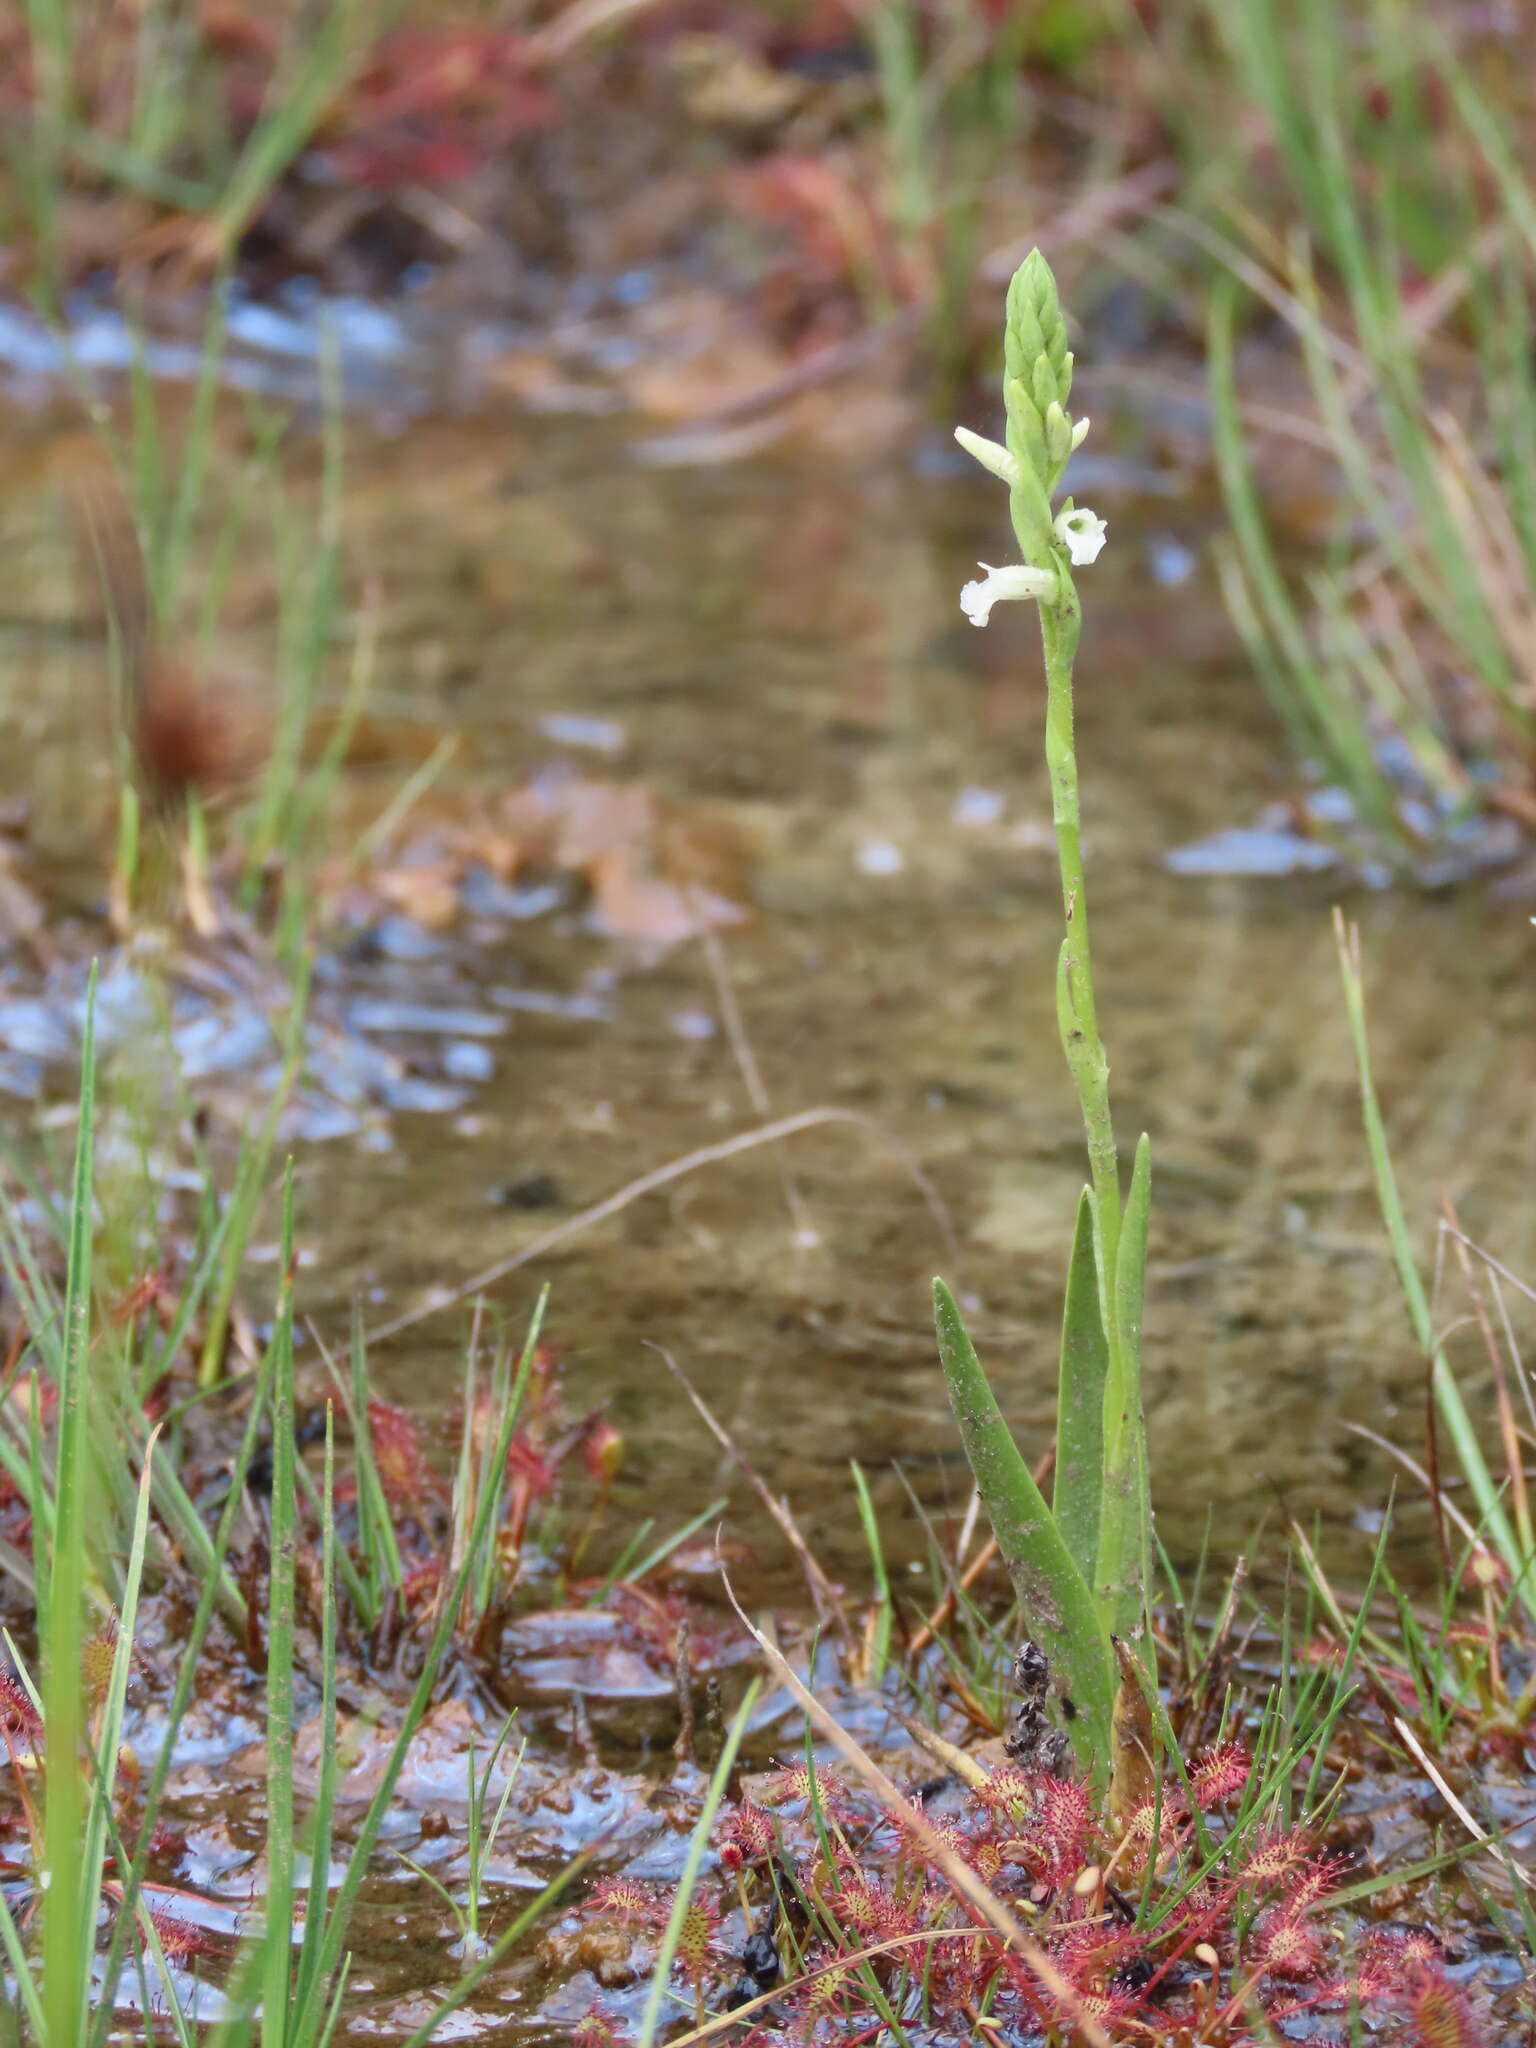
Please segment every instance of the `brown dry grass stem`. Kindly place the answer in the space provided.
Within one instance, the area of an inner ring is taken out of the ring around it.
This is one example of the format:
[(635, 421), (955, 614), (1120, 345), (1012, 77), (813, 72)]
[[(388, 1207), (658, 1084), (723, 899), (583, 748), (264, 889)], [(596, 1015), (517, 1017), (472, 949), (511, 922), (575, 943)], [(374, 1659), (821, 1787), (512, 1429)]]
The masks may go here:
[(658, 1353), (709, 1430), (748, 1481), (799, 1561), (820, 1620), (834, 1629), (846, 1648), (852, 1645), (852, 1632), (838, 1589), (829, 1580), (806, 1541), (787, 1502), (774, 1495), (727, 1430), (714, 1415), (665, 1346), (653, 1343), (649, 1347)]
[[(738, 1004), (723, 941), (706, 913), (698, 915), (699, 937), (726, 1035), (753, 1113), (764, 1123), (772, 1118), (772, 1104)], [(794, 1172), (786, 1155), (778, 1160), (786, 1209), (794, 1242), (799, 1249), (811, 1249), (819, 1242), (819, 1234), (810, 1221)]]
[(722, 1581), (738, 1618), (757, 1644), (771, 1674), (877, 1798), (894, 1823), (907, 1833), (979, 1926), (987, 1926), (1000, 1937), (1009, 1956), (1030, 1973), (1072, 2015), (1075, 2031), (1093, 2048), (1111, 2048), (1103, 2029), (1085, 2008), (1082, 1999), (1040, 1945), (1027, 1934), (1005, 1902), (985, 1884), (942, 1835), (799, 1678), (770, 1636), (748, 1619), (722, 1567)]
[(515, 1272), (539, 1260), (587, 1230), (622, 1213), (636, 1201), (699, 1170), (814, 1129), (837, 1125), (853, 1126), (869, 1133), (897, 1162), (920, 1193), (949, 1258), (958, 1264), (962, 1258), (959, 1239), (946, 1204), (915, 1154), (876, 1119), (858, 1111), (828, 1105), (803, 1110), (686, 1153), (631, 1180), (609, 1196), (558, 1225), (444, 1293), (366, 1332), (370, 1344), (391, 1337), (467, 1300)]
[[(996, 1534), (989, 1535), (979, 1551), (956, 1573), (951, 1573), (949, 1586), (941, 1600), (915, 1632), (909, 1645), (909, 1655), (915, 1658), (928, 1648), (939, 1631), (953, 1615), (960, 1593), (970, 1590), (1000, 1552)], [(974, 1491), (957, 1547), (956, 1565), (965, 1556), (980, 1506), (980, 1495)], [(1037, 1462), (1032, 1475), (1036, 1486), (1043, 1491), (1055, 1464), (1056, 1449), (1053, 1443)]]

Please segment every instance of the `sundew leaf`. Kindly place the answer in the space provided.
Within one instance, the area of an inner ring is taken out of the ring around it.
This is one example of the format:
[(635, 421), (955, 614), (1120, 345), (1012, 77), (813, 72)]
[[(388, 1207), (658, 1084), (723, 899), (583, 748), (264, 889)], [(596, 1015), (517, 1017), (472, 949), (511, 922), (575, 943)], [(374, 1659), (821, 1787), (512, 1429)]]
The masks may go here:
[(1076, 1711), (1068, 1720), (1068, 1733), (1080, 1764), (1101, 1782), (1107, 1777), (1116, 1676), (1113, 1653), (1096, 1601), (1008, 1428), (948, 1286), (936, 1278), (933, 1289), (938, 1342), (952, 1407), (971, 1470), (1031, 1631)]

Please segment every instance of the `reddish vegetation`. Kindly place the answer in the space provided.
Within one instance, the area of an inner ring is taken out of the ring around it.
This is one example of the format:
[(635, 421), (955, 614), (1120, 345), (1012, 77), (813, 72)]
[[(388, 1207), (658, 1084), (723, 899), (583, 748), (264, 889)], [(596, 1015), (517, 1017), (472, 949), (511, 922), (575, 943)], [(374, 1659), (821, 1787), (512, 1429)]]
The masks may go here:
[(515, 137), (550, 124), (557, 104), (540, 74), (536, 47), (527, 36), (503, 30), (417, 28), (401, 29), (383, 39), (318, 138), (324, 163), (334, 178), (387, 192), (467, 178)]
[[(1119, 1835), (1102, 1824), (1081, 1782), (1002, 1767), (933, 1818), (943, 1840), (1023, 1921), (1055, 1974), (1035, 1973), (975, 1921), (918, 1842), (836, 1775), (792, 1766), (727, 1811), (716, 1831), (723, 1880), (692, 1899), (677, 1961), (694, 1997), (751, 2009), (746, 2040), (765, 2048), (787, 2048), (819, 2038), (822, 2025), (851, 2040), (878, 2021), (868, 1970), (891, 2011), (924, 2015), (935, 2039), (971, 2039), (979, 2016), (988, 2015), (1000, 2038), (1098, 2024), (1115, 2040), (1196, 2040), (1229, 2048), (1272, 2039), (1285, 2022), (1322, 2020), (1334, 2032), (1309, 2039), (1346, 2039), (1357, 2008), (1397, 2041), (1471, 2048), (1481, 2037), (1468, 1998), (1447, 1974), (1441, 1944), (1424, 1929), (1379, 1928), (1360, 1937), (1333, 1903), (1342, 1867), (1304, 1828), (1246, 1828), (1226, 1839), (1218, 1809), (1243, 1791), (1250, 1766), (1231, 1742), (1195, 1756), (1187, 1773), (1201, 1812), (1192, 1813), (1176, 1780), (1131, 1815)], [(586, 1913), (656, 1935), (671, 1914), (671, 1893), (621, 1877), (595, 1886)], [(617, 2016), (594, 2007), (577, 2039), (617, 2045), (631, 2038)]]

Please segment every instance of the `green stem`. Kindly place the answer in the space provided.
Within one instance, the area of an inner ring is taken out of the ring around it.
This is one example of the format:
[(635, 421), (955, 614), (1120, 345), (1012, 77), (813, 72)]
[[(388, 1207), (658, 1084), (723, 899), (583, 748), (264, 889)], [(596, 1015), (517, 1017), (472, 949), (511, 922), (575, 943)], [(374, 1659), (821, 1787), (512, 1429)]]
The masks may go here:
[(1090, 944), (1086, 881), (1082, 857), (1072, 682), (1082, 612), (1068, 571), (1058, 562), (1059, 594), (1055, 603), (1040, 605), (1047, 697), (1045, 744), (1062, 887), (1065, 929), (1058, 970), (1058, 1018), (1064, 1051), (1082, 1109), (1093, 1185), (1096, 1263), (1107, 1363), (1104, 1385), (1101, 1504), (1094, 1590), (1110, 1627), (1132, 1638), (1141, 1635), (1148, 1582), (1149, 1485), (1140, 1379), (1140, 1272), (1144, 1254), (1144, 1199), (1138, 1212), (1143, 1218), (1139, 1244), (1127, 1247), (1135, 1262), (1134, 1315), (1128, 1324), (1126, 1282), (1133, 1276), (1120, 1274), (1124, 1214), (1109, 1094), (1109, 1064), (1098, 1029)]
[(1121, 1208), (1118, 1161), (1108, 1096), (1108, 1063), (1097, 1024), (1090, 946), (1087, 894), (1081, 850), (1078, 781), (1074, 736), (1072, 673), (1082, 617), (1075, 589), (1063, 569), (1059, 602), (1040, 606), (1047, 688), (1045, 744), (1063, 895), (1065, 934), (1061, 956), (1058, 1007), (1064, 1050), (1081, 1103), (1104, 1257), (1100, 1277), (1107, 1331), (1114, 1326), (1113, 1282), (1120, 1232)]

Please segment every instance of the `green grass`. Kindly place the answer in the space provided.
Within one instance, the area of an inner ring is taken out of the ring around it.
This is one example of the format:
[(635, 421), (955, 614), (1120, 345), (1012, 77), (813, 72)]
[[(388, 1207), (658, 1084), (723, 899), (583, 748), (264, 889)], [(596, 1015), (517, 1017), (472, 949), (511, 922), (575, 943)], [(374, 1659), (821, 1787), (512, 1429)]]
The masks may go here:
[(273, 186), (304, 149), (395, 11), (392, 0), (328, 0), (318, 9), (292, 5), (251, 12), (252, 29), (272, 35), (271, 58), (263, 57), (260, 102), (252, 116), (237, 115), (229, 95), (232, 67), (195, 0), (20, 0), (35, 88), (27, 121), (15, 123), (11, 166), (24, 197), (33, 246), (34, 287), (46, 303), (56, 303), (63, 289), (66, 212), (74, 189), (115, 187), (196, 219), (181, 252), (207, 262), (226, 260)]
[[(348, 1927), (412, 1738), (438, 1691), (446, 1656), (496, 1597), (495, 1552), (504, 1516), (508, 1450), (518, 1427), (544, 1310), (541, 1299), (521, 1350), (498, 1347), (477, 1432), (470, 1398), (443, 1581), (423, 1641), (420, 1669), (372, 1800), (341, 1850), (344, 1871), (334, 1894), (309, 1890), (300, 1942), (292, 1943), (299, 1847), (324, 1871), (336, 1853), (337, 1681), (343, 1663), (342, 1546), (336, 1518), (335, 1406), (329, 1408), (321, 1474), (314, 1482), (297, 1456), (294, 1348), (295, 1233), (291, 1168), (284, 1179), (280, 1276), (271, 1335), (249, 1386), (250, 1408), (212, 1528), (176, 1479), (178, 1414), (152, 1429), (137, 1402), (133, 1328), (125, 1337), (102, 1310), (92, 1275), (98, 1220), (92, 1141), (99, 1105), (90, 1031), (86, 1032), (75, 1169), (66, 1211), (64, 1288), (56, 1295), (9, 1193), (0, 1197), (13, 1274), (32, 1283), (24, 1298), (29, 1332), (14, 1385), (34, 1389), (31, 1402), (6, 1401), (7, 1467), (33, 1509), (34, 1557), (7, 1561), (35, 1605), (40, 1653), (41, 1767), (40, 1914), (30, 1922), (0, 1907), (0, 1926), (28, 2036), (41, 2044), (101, 2042), (120, 2025), (94, 1981), (103, 1906), (109, 1919), (103, 1981), (114, 1983), (127, 1958), (160, 1977), (159, 1998), (186, 2039), (175, 1978), (156, 1945), (144, 1872), (178, 1726), (197, 1693), (203, 1653), (223, 1607), (237, 1638), (253, 1628), (265, 1642), (267, 1723), (266, 1886), (260, 1915), (229, 1972), (230, 2013), (208, 2038), (231, 2045), (254, 2038), (258, 2002), (261, 2039), (305, 2048), (329, 2038), (346, 1987)], [(199, 1589), (194, 1614), (179, 1647), (165, 1743), (144, 1784), (122, 1805), (117, 1772), (140, 1594), (183, 1580)], [(320, 1591), (320, 1779), (301, 1812), (292, 1773), (299, 1559)], [(248, 1622), (230, 1572), (232, 1541), (251, 1458), (263, 1430), (272, 1438), (269, 1557), (259, 1613)], [(113, 1628), (111, 1669), (99, 1704), (87, 1712), (84, 1650), (105, 1624)], [(557, 1882), (480, 1953), (498, 1959), (559, 1888)], [(474, 1886), (506, 1805), (473, 1839)], [(376, 1477), (360, 1490), (376, 1517), (392, 1509)], [(52, 1425), (39, 1419), (42, 1389), (58, 1390)], [(370, 1471), (366, 1437), (354, 1453), (359, 1474)], [(202, 1256), (211, 1265), (224, 1249), (215, 1241)]]
[(1298, 225), (1262, 240), (1240, 209), (1229, 227), (1235, 269), (1257, 262), (1270, 279), (1266, 294), (1290, 324), (1337, 477), (1337, 517), (1303, 576), (1292, 572), (1270, 529), (1256, 453), (1243, 426), (1234, 360), (1235, 284), (1213, 296), (1210, 341), (1218, 459), (1234, 535), (1222, 569), (1232, 610), (1260, 674), (1302, 750), (1347, 787), (1388, 857), (1422, 860), (1449, 845), (1503, 782), (1520, 798), (1536, 752), (1522, 653), (1536, 579), (1536, 388), (1525, 343), (1530, 321), (1529, 265), (1536, 213), (1518, 142), (1429, 11), (1387, 5), (1361, 14), (1320, 1), (1242, 0), (1219, 11), (1243, 90), (1269, 121)]
[[(294, 1341), (298, 1266), (292, 1163), (281, 1177), (278, 1275), (268, 1337), (257, 1360), (232, 1383), (198, 1384), (199, 1318), (213, 1319), (228, 1271), (247, 1315), (256, 1314), (248, 1254), (259, 1205), (209, 1197), (170, 1327), (151, 1313), (115, 1314), (97, 1247), (164, 1226), (148, 1176), (102, 1181), (92, 1155), (105, 1106), (88, 1023), (70, 1184), (61, 1199), (39, 1200), (45, 1184), (10, 1174), (0, 1185), (0, 1251), (24, 1326), (0, 1414), (0, 1463), (32, 1516), (33, 1550), (0, 1553), (12, 1610), (35, 1616), (36, 1674), (11, 1653), (36, 1702), (37, 1733), (12, 1742), (41, 1754), (35, 1787), (12, 1771), (32, 1845), (7, 1844), (19, 1872), (31, 1874), (33, 1911), (0, 1902), (0, 1935), (14, 1985), (15, 2029), (35, 2043), (103, 2044), (130, 2024), (101, 1990), (128, 1972), (179, 2038), (311, 2048), (331, 2038), (347, 1996), (349, 1930), (414, 1736), (443, 1689), (448, 1659), (473, 1664), (509, 1614), (523, 1557), (537, 1545), (558, 1560), (564, 1536), (539, 1488), (525, 1499), (512, 1486), (514, 1436), (538, 1429), (533, 1398), (547, 1297), (541, 1295), (518, 1343), (479, 1314), (465, 1354), (460, 1449), (429, 1535), (398, 1459), (421, 1456), (403, 1417), (377, 1403), (358, 1326), (345, 1367), (321, 1352), (334, 1386), (316, 1459), (300, 1454)], [(180, 1726), (208, 1683), (249, 1650), (266, 1672), (265, 1888), (250, 1930), (223, 1976), (226, 2011), (198, 2025), (184, 2007), (189, 1980), (167, 1949), (178, 1895), (147, 1875)], [(403, 1592), (407, 1554), (424, 1590), (403, 1625), (414, 1636), (413, 1686), (391, 1719), (387, 1759), (365, 1811), (337, 1829), (338, 1698), (371, 1680), (370, 1647), (387, 1606)], [(488, 1923), (487, 1859), (507, 1816), (510, 1790), (488, 1811), (487, 1786), (509, 1732), (505, 1725), (483, 1769), (469, 1756), (468, 1895), (460, 1905), (462, 1974), (418, 2039), (472, 1994), (586, 1864), (579, 1855), (542, 1892)], [(146, 1596), (181, 1606), (176, 1639), (157, 1660), (171, 1687), (158, 1754), (141, 1778), (120, 1772), (136, 1619)], [(244, 1406), (220, 1428), (230, 1447), (221, 1490), (188, 1433), (196, 1408), (233, 1395)], [(303, 1636), (303, 1694), (318, 1715), (318, 1781), (301, 1799), (293, 1768)], [(265, 1540), (251, 1553), (249, 1473), (260, 1442), (271, 1443)], [(688, 1532), (627, 1547), (604, 1584), (652, 1571)], [(153, 1219), (113, 1219), (103, 1204), (147, 1191)], [(338, 1512), (338, 1426), (356, 1499), (351, 1519)], [(298, 1885), (300, 1854), (316, 1872), (342, 1866), (333, 1890)], [(84, 1683), (106, 1641), (112, 1655), (98, 1693)], [(152, 1391), (164, 1410), (152, 1424), (144, 1404)], [(394, 1467), (380, 1448), (387, 1425)]]
[[(1335, 913), (1344, 996), (1360, 1084), (1365, 1135), (1379, 1203), (1412, 1332), (1426, 1367), (1435, 1408), (1473, 1500), (1479, 1540), (1486, 1542), (1507, 1567), (1515, 1597), (1536, 1621), (1536, 1553), (1525, 1498), (1518, 1439), (1512, 1441), (1510, 1470), (1496, 1483), (1437, 1329), (1415, 1253), (1386, 1138), (1371, 1068), (1359, 934)], [(1509, 1499), (1518, 1504), (1512, 1519)]]

